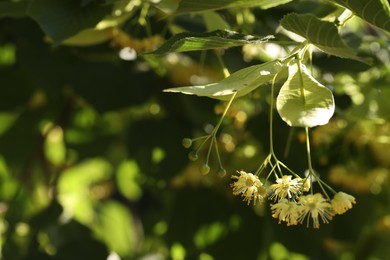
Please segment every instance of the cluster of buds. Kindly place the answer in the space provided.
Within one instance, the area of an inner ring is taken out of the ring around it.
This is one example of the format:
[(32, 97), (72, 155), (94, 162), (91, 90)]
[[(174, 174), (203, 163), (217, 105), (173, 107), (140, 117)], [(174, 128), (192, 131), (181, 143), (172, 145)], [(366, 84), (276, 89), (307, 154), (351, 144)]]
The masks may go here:
[(296, 225), (302, 223), (306, 220), (308, 228), (311, 221), (314, 228), (319, 228), (320, 224), (320, 218), (323, 223), (328, 223), (337, 214), (342, 214), (353, 207), (351, 205), (356, 203), (355, 198), (347, 193), (341, 192), (335, 193), (333, 199), (325, 198), (322, 193), (309, 194), (305, 195), (303, 194), (310, 191), (310, 178), (303, 178), (298, 177), (294, 178), (290, 175), (283, 175), (282, 178), (277, 178), (275, 183), (266, 188), (257, 175), (240, 170), (238, 176), (231, 176), (236, 181), (231, 185), (234, 195), (241, 195), (248, 204), (252, 201), (256, 203), (257, 201), (262, 202), (267, 197), (273, 202), (271, 205), (272, 216), (280, 221), (278, 223), (286, 222), (287, 226)]

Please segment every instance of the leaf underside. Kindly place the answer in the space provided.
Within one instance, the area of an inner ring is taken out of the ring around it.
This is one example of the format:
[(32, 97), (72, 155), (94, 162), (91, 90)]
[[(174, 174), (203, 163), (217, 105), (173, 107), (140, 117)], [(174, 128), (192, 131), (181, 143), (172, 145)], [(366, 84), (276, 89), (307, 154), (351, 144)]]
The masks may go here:
[(251, 66), (240, 70), (232, 74), (219, 82), (205, 85), (172, 88), (164, 90), (166, 92), (173, 92), (201, 96), (223, 100), (229, 100), (232, 95), (237, 91), (236, 97), (244, 96), (258, 87), (267, 83), (272, 80), (275, 75), (281, 71), (285, 67), (278, 61), (273, 61), (262, 64)]
[(293, 1), (291, 0), (181, 0), (178, 8), (174, 14), (184, 14), (188, 13), (215, 10), (238, 7), (239, 8), (245, 8), (252, 7), (256, 6), (262, 9), (266, 9), (284, 4)]
[(371, 24), (388, 32), (390, 32), (390, 8), (388, 0), (364, 0), (359, 1), (353, 0), (335, 0), (336, 3), (348, 9), (361, 18)]
[(214, 49), (223, 48), (227, 48), (244, 45), (244, 44), (265, 42), (274, 37), (272, 36), (266, 36), (261, 38), (250, 35), (239, 34), (239, 33), (227, 30), (216, 30), (211, 32), (203, 33), (186, 32), (177, 34), (169, 39), (161, 46), (156, 50), (146, 54), (161, 55), (166, 54), (172, 52), (176, 52), (197, 51)]
[(83, 6), (78, 1), (60, 0), (52, 1), (54, 0), (32, 0), (27, 11), (28, 15), (37, 22), (44, 32), (57, 44), (70, 37), (75, 35), (84, 29), (90, 28), (94, 28), (97, 23), (102, 20), (111, 9), (112, 8), (95, 1)]
[(355, 54), (353, 49), (349, 48), (342, 40), (337, 30), (337, 27), (333, 23), (329, 22), (322, 21), (315, 16), (310, 14), (297, 14), (293, 13), (285, 16), (281, 21), (281, 25), (287, 30), (295, 33), (307, 39), (310, 43), (314, 45), (325, 53), (343, 58), (347, 58), (356, 60), (361, 62), (368, 63), (365, 59), (359, 57)]

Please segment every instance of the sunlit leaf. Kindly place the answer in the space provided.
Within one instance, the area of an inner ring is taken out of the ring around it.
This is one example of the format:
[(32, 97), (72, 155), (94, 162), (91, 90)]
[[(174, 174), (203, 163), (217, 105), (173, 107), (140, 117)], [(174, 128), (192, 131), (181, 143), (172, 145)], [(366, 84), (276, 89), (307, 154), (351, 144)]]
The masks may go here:
[(302, 63), (299, 68), (298, 64), (294, 64), (289, 67), (289, 77), (282, 87), (277, 98), (276, 107), (282, 119), (290, 126), (311, 127), (327, 124), (334, 112), (335, 106), (333, 95), (331, 91), (320, 83), (309, 74), (305, 66)]
[(255, 6), (264, 9), (270, 8), (290, 2), (291, 0), (211, 0), (183, 0), (179, 3), (179, 7), (176, 12), (178, 14), (193, 12), (205, 11), (221, 9), (236, 7), (244, 8), (249, 7), (253, 7)]
[(228, 229), (224, 223), (220, 222), (215, 222), (208, 225), (202, 226), (196, 233), (194, 237), (194, 241), (196, 245), (200, 248), (203, 248), (214, 243), (220, 239), (226, 234)]
[[(94, 217), (94, 207), (96, 200), (91, 195), (90, 190), (93, 185), (106, 180), (111, 176), (111, 166), (106, 160), (95, 158), (97, 159), (91, 159), (74, 166), (61, 173), (58, 183), (58, 198), (66, 213), (74, 217), (81, 222), (85, 224), (90, 224)], [(100, 191), (104, 193), (104, 190)]]
[(174, 92), (193, 95), (202, 96), (224, 100), (228, 100), (232, 96), (234, 92), (237, 92), (236, 97), (244, 96), (258, 87), (271, 81), (273, 77), (283, 69), (283, 66), (278, 60), (273, 61), (258, 65), (254, 65), (240, 70), (230, 75), (229, 77), (225, 78), (219, 82), (205, 85), (173, 88), (163, 90), (166, 92)]
[(52, 127), (54, 128), (50, 129), (46, 136), (44, 144), (44, 150), (45, 156), (48, 161), (54, 165), (60, 165), (64, 163), (66, 159), (66, 149), (64, 141), (63, 131), (61, 127)]
[(110, 250), (116, 253), (121, 256), (128, 256), (134, 253), (134, 248), (137, 241), (137, 237), (136, 228), (134, 225), (135, 223), (131, 214), (129, 210), (119, 202), (112, 201), (108, 201), (103, 204), (99, 207), (98, 214), (98, 221), (99, 225), (95, 227), (95, 230), (98, 235), (108, 246)]
[(141, 188), (138, 183), (138, 179), (140, 174), (140, 170), (137, 163), (133, 160), (129, 160), (121, 163), (117, 171), (116, 178), (118, 188), (121, 193), (125, 197), (130, 200), (135, 200), (139, 198), (142, 194)]
[(390, 32), (390, 8), (388, 0), (366, 0), (362, 1), (354, 0), (335, 0), (336, 3), (350, 10), (355, 14), (364, 20), (371, 24), (388, 32)]
[(14, 196), (18, 189), (18, 183), (16, 180), (11, 174), (8, 168), (6, 160), (0, 154), (0, 200), (5, 201), (9, 200), (10, 199)]
[(19, 117), (19, 113), (11, 112), (0, 112), (0, 135), (1, 135), (9, 130), (8, 129), (12, 127), (12, 126), (18, 118)]
[(272, 36), (266, 36), (261, 38), (250, 35), (239, 34), (239, 33), (227, 30), (217, 30), (212, 32), (202, 33), (186, 32), (175, 35), (168, 40), (161, 46), (156, 50), (148, 54), (162, 55), (171, 52), (177, 52), (196, 51), (213, 49), (224, 48), (228, 48), (236, 46), (239, 46), (250, 43), (258, 43), (265, 42), (274, 37)]
[(347, 58), (357, 60), (363, 62), (368, 62), (355, 54), (353, 49), (349, 48), (342, 40), (338, 32), (337, 28), (334, 24), (330, 22), (322, 21), (315, 16), (310, 14), (297, 14), (294, 13), (286, 15), (281, 21), (281, 24), (284, 28), (301, 36), (308, 40), (308, 42), (314, 45), (325, 53), (343, 58)]
[(82, 30), (88, 28), (92, 28), (110, 11), (110, 7), (95, 1), (84, 6), (82, 6), (78, 1), (58, 0), (54, 1), (50, 0), (32, 0), (28, 9), (28, 15), (38, 23), (42, 29), (55, 43), (59, 43), (64, 40), (76, 34)]

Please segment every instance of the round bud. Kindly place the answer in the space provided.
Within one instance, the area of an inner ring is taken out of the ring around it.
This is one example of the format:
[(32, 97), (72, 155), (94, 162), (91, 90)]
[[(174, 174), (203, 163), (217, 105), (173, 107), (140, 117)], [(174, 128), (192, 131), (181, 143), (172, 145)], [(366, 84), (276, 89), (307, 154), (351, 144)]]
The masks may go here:
[(227, 173), (225, 169), (224, 168), (220, 168), (217, 173), (218, 176), (222, 178), (223, 177), (225, 177)]
[(192, 140), (189, 138), (184, 138), (182, 141), (182, 143), (183, 147), (188, 148), (190, 148), (192, 145)]
[(196, 151), (191, 151), (188, 155), (189, 159), (192, 161), (196, 161), (198, 159), (198, 155)]
[(203, 175), (207, 175), (210, 171), (210, 167), (206, 164), (204, 164), (201, 168), (200, 170)]

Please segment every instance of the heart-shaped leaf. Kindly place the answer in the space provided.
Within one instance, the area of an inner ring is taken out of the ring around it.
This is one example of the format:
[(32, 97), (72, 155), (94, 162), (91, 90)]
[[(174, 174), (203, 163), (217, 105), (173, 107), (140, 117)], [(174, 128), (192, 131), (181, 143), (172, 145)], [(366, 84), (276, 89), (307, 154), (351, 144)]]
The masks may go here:
[(299, 63), (289, 66), (289, 77), (282, 87), (277, 98), (276, 107), (282, 119), (290, 126), (307, 127), (312, 127), (327, 124), (334, 112), (335, 108), (334, 100), (332, 92), (312, 77), (308, 72), (305, 66)]
[(78, 33), (83, 29), (92, 28), (110, 12), (111, 7), (105, 5), (98, 1), (94, 1), (83, 6), (80, 1), (58, 0), (54, 1), (50, 0), (32, 0), (27, 11), (29, 16), (36, 21), (45, 33), (57, 44), (70, 37)]
[(285, 68), (278, 60), (273, 61), (258, 65), (254, 65), (237, 71), (219, 82), (205, 85), (173, 88), (163, 90), (166, 92), (173, 92), (208, 97), (223, 100), (228, 100), (237, 91), (236, 97), (244, 96), (258, 87), (271, 81), (275, 75)]
[(281, 20), (281, 24), (284, 28), (301, 36), (307, 39), (310, 43), (314, 45), (325, 53), (343, 58), (347, 58), (357, 60), (366, 63), (368, 62), (355, 54), (353, 49), (349, 48), (342, 40), (338, 32), (337, 27), (333, 23), (320, 20), (316, 16), (309, 14), (298, 14), (292, 13), (287, 15)]
[(197, 12), (215, 10), (221, 9), (238, 7), (240, 8), (244, 8), (256, 6), (265, 9), (281, 5), (293, 1), (291, 0), (182, 0), (179, 4), (176, 14), (184, 14), (186, 13)]
[(363, 1), (351, 0), (335, 0), (336, 3), (350, 10), (355, 14), (364, 20), (371, 24), (388, 32), (390, 32), (390, 6), (388, 0), (367, 0)]
[(26, 16), (26, 14), (29, 2), (27, 1), (22, 1), (14, 2), (9, 1), (5, 2), (0, 2), (0, 18), (8, 17), (17, 18), (22, 18)]
[(250, 35), (239, 34), (239, 33), (227, 30), (217, 30), (212, 32), (202, 33), (186, 32), (177, 34), (172, 37), (156, 50), (147, 54), (162, 55), (171, 52), (177, 52), (196, 51), (230, 47), (239, 46), (250, 43), (258, 43), (265, 42), (274, 37), (272, 36), (266, 36), (261, 38)]

